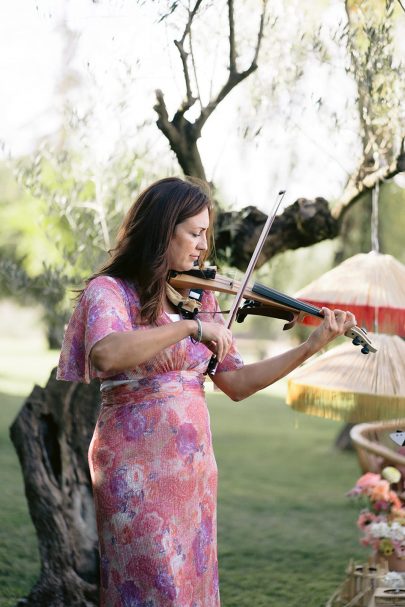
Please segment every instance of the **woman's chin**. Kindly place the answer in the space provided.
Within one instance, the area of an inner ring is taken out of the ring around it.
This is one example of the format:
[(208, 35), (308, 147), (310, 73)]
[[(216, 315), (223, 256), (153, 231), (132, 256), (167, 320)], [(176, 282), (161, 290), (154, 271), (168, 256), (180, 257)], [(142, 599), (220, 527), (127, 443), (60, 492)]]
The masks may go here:
[(195, 262), (191, 261), (190, 263), (178, 264), (175, 265), (172, 269), (173, 271), (178, 272), (185, 272), (193, 269), (198, 268), (198, 262)]

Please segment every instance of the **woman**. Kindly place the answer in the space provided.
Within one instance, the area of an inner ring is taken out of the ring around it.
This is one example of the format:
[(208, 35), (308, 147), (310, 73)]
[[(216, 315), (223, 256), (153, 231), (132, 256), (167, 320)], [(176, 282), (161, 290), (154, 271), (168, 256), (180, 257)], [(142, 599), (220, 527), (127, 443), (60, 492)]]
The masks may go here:
[(110, 261), (88, 281), (66, 331), (58, 372), (58, 379), (88, 382), (95, 377), (101, 380), (102, 406), (89, 450), (89, 456), (98, 528), (101, 564), (101, 606), (109, 607), (219, 607), (216, 532), (217, 469), (212, 447), (209, 418), (203, 390), (204, 374), (213, 351), (219, 362), (212, 381), (235, 402), (245, 398), (281, 378), (330, 341), (356, 323), (352, 313), (324, 309), (325, 319), (303, 344), (279, 356), (244, 366), (221, 316), (215, 296), (209, 291), (203, 293), (197, 320), (181, 318), (167, 295), (166, 280), (169, 270), (187, 271), (207, 258), (212, 225), (212, 203), (206, 183), (169, 178), (158, 181), (145, 190), (130, 209), (122, 226)]

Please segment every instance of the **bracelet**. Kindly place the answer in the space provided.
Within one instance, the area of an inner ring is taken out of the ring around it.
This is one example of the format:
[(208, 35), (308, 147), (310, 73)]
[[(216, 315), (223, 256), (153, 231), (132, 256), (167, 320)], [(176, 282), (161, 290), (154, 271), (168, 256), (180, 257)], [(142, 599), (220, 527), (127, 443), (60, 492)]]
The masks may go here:
[(202, 341), (202, 325), (201, 321), (197, 318), (192, 319), (195, 320), (197, 323), (198, 328), (197, 331), (197, 335), (195, 338), (191, 336), (190, 335), (191, 340), (194, 344), (199, 343)]

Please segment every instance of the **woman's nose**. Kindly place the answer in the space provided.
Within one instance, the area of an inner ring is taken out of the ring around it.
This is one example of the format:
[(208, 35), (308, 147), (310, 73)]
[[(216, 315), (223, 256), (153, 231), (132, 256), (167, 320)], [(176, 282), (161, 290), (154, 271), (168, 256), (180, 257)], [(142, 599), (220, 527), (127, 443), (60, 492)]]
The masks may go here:
[(207, 239), (205, 233), (204, 233), (202, 234), (201, 234), (198, 245), (198, 249), (201, 250), (206, 250), (207, 248)]

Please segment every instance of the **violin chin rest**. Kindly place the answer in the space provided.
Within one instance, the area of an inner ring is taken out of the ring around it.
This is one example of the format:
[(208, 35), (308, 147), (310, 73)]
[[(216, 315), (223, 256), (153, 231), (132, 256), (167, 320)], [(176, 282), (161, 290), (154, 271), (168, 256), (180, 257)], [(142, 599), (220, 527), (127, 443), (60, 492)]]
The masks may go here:
[(294, 327), (297, 321), (297, 318), (296, 318), (290, 322), (286, 323), (283, 327), (283, 331), (289, 330)]

